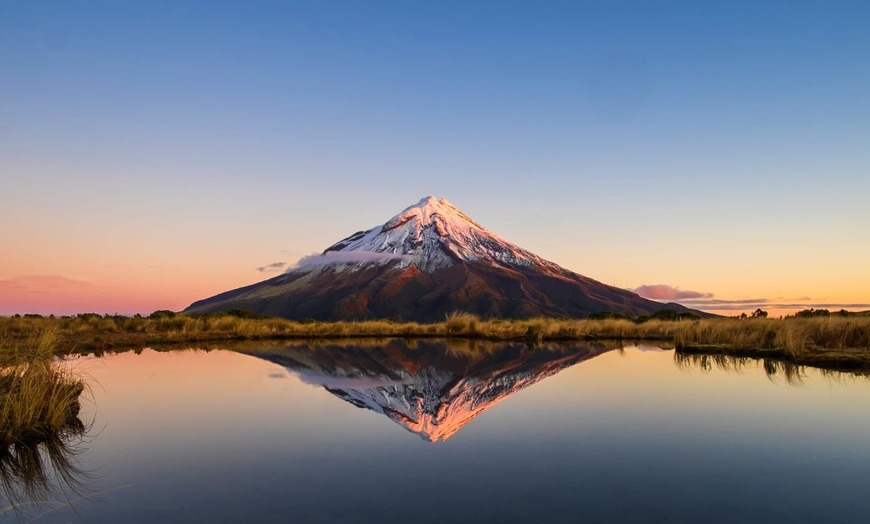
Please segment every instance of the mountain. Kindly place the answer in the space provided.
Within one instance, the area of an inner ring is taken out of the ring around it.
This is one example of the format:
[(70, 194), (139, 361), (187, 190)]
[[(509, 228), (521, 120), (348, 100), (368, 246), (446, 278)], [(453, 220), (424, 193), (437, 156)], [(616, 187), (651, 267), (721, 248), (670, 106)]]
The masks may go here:
[(420, 341), (410, 348), (405, 340), (393, 340), (373, 347), (362, 347), (358, 345), (325, 344), (314, 346), (302, 344), (268, 350), (250, 350), (248, 354), (279, 364), (298, 376), (304, 382), (323, 386), (326, 391), (355, 406), (381, 414), (427, 441), (433, 442), (446, 440), (480, 414), (518, 392), (567, 368), (613, 349), (583, 344), (566, 346), (554, 345), (538, 347), (533, 350), (524, 344), (504, 344), (476, 343), (474, 348), (450, 346), (448, 342)]
[(337, 320), (387, 319), (426, 322), (443, 320), (447, 314), (456, 311), (473, 313), (486, 318), (522, 318), (537, 317), (582, 318), (597, 312), (611, 312), (637, 316), (651, 314), (666, 308), (690, 311), (679, 304), (665, 304), (645, 299), (632, 292), (604, 284), (561, 267), (511, 243), (480, 225), (446, 200), (429, 196), (407, 208), (383, 224), (354, 234), (328, 247), (322, 254), (306, 257), (282, 275), (192, 303), (185, 311), (194, 313), (240, 309), (262, 314), (294, 319)]

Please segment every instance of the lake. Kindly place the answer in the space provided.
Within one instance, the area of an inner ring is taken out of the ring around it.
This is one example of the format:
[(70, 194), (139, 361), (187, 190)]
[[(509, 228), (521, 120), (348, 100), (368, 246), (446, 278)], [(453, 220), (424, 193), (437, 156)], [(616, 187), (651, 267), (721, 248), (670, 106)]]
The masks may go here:
[(3, 522), (169, 523), (196, 522), (412, 523), (475, 522), (866, 522), (870, 509), (870, 382), (866, 378), (748, 360), (684, 356), (652, 346), (550, 345), (537, 346), (460, 341), (393, 341), (355, 343), (302, 342), (240, 345), (230, 350), (139, 351), (67, 359), (91, 384), (92, 400), (84, 400), (80, 418), (92, 426), (85, 441), (68, 442), (72, 469), (56, 463), (54, 484), (9, 508), (8, 497), (20, 480), (5, 478)]

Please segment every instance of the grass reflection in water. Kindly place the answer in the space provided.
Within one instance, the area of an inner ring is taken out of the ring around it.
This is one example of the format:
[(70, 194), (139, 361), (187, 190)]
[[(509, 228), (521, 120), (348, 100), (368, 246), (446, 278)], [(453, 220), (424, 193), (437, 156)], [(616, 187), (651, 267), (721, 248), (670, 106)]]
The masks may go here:
[(14, 343), (0, 342), (0, 454), (0, 517), (11, 514), (33, 517), (34, 512), (49, 512), (56, 508), (68, 506), (74, 497), (80, 497), (87, 491), (85, 482), (91, 477), (78, 466), (78, 456), (83, 450), (90, 425), (79, 418), (82, 395), (89, 392), (83, 381), (67, 366), (55, 358), (54, 332), (39, 333), (24, 341)]
[(830, 380), (841, 381), (859, 379), (867, 379), (868, 375), (862, 370), (834, 370), (796, 364), (788, 361), (767, 358), (759, 359), (745, 356), (735, 356), (716, 353), (712, 354), (686, 353), (675, 350), (674, 357), (675, 364), (681, 369), (699, 369), (706, 372), (716, 369), (725, 371), (740, 372), (757, 369), (760, 360), (760, 367), (769, 379), (774, 380), (781, 378), (788, 384), (795, 385), (801, 384), (809, 373), (816, 373)]

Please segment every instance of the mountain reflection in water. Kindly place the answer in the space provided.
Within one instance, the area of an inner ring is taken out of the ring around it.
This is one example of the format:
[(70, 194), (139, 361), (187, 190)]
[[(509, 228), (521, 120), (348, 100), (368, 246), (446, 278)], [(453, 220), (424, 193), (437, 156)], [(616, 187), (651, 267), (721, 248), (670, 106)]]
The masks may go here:
[[(19, 489), (17, 511), (0, 516), (0, 522), (82, 522), (87, 524), (221, 522), (282, 522), (290, 516), (301, 522), (341, 523), (352, 522), (520, 522), (575, 523), (579, 517), (589, 522), (863, 522), (870, 509), (867, 399), (870, 385), (865, 379), (798, 368), (783, 363), (685, 354), (644, 345), (626, 346), (623, 351), (596, 345), (524, 345), (429, 339), (416, 341), (356, 340), (239, 343), (230, 350), (119, 352), (76, 362), (93, 386), (94, 402), (84, 402), (80, 420), (94, 420), (99, 433), (82, 456), (59, 454), (75, 480), (82, 469), (92, 472), (84, 499), (70, 492), (41, 495), (39, 468), (24, 469), (33, 462), (33, 448), (9, 469), (30, 472), (32, 500), (19, 496), (25, 477), (4, 476)], [(535, 386), (471, 422), (490, 406), (536, 382)], [(442, 502), (434, 511), (420, 511), (421, 494)], [(395, 427), (386, 417), (422, 437), (422, 441)], [(46, 469), (57, 459), (40, 452)], [(76, 431), (66, 443), (82, 447)], [(38, 509), (30, 503), (49, 499)]]
[(493, 343), (477, 341), (416, 341), (393, 340), (368, 347), (357, 344), (298, 344), (279, 349), (242, 351), (284, 366), (306, 383), (321, 385), (332, 394), (358, 407), (381, 413), (410, 431), (431, 442), (446, 440), (480, 414), (514, 394), (569, 367), (602, 354), (615, 348), (587, 344), (530, 346), (520, 343)]

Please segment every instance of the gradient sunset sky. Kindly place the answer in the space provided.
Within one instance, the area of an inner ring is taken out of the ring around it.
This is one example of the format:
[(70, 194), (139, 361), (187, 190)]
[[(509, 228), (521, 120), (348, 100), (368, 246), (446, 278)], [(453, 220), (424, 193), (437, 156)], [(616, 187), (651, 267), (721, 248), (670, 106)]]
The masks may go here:
[(356, 231), (378, 225), (427, 194), (443, 197), (504, 238), (569, 269), (616, 286), (726, 314), (762, 307), (775, 312), (814, 307), (870, 309), (870, 3), (863, 1), (584, 2), (362, 1), (188, 2), (186, 1), (9, 1), (0, 10), (0, 313), (130, 313), (183, 308), (195, 300), (268, 277)]

